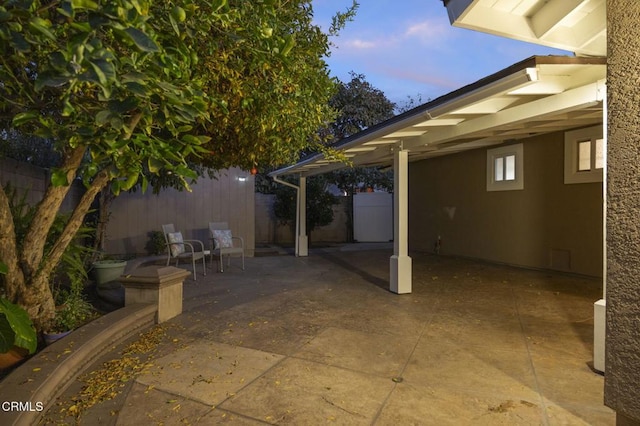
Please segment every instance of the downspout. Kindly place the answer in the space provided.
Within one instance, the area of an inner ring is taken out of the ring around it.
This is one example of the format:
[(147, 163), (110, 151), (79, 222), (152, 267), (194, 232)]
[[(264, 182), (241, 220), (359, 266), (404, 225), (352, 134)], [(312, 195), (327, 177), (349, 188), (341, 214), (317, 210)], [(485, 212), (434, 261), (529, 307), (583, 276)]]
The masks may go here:
[(299, 225), (300, 219), (300, 187), (293, 184), (289, 182), (284, 181), (279, 178), (277, 174), (272, 177), (274, 181), (278, 183), (296, 189), (296, 218), (295, 243), (295, 255), (298, 256), (299, 254), (299, 229), (300, 223)]

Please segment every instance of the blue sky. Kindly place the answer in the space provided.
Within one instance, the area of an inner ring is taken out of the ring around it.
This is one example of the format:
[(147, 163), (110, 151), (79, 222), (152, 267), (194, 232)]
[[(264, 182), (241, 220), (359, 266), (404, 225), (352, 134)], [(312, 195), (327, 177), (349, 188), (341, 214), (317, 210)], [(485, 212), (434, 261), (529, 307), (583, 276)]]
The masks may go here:
[[(355, 20), (347, 24), (338, 37), (332, 38), (332, 55), (326, 59), (332, 75), (346, 82), (351, 71), (365, 75), (367, 81), (384, 92), (389, 99), (397, 103), (406, 102), (408, 95), (416, 99), (419, 94), (424, 102), (450, 92), (509, 66), (532, 55), (569, 54), (563, 51), (517, 41), (451, 26), (442, 0), (359, 0), (360, 6)], [(336, 11), (343, 11), (351, 4), (351, 0), (313, 0), (314, 19), (325, 31)]]

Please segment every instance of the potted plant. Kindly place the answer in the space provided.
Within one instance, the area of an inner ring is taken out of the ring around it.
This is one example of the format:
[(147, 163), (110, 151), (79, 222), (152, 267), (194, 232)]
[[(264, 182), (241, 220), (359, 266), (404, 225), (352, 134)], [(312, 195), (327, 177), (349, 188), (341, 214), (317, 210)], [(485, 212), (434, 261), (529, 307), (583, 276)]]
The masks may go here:
[[(24, 309), (8, 300), (4, 297), (0, 297), (0, 369), (6, 368), (18, 362), (28, 354), (33, 354), (37, 347), (37, 337), (35, 329), (27, 313)], [(5, 274), (7, 268), (5, 264), (0, 261), (0, 273)]]
[(124, 272), (127, 262), (123, 260), (111, 259), (102, 258), (104, 259), (97, 260), (92, 263), (93, 275), (97, 286), (99, 286), (118, 279)]

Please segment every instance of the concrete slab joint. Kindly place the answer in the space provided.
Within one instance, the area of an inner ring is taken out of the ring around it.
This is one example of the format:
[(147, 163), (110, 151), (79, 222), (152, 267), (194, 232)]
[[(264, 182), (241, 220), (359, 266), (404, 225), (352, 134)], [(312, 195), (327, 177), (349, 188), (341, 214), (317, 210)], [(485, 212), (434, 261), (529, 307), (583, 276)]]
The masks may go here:
[(122, 276), (120, 280), (125, 289), (125, 306), (142, 303), (144, 304), (151, 303), (157, 305), (157, 313), (156, 322), (159, 323), (166, 321), (182, 313), (183, 287), (184, 279), (190, 275), (189, 271), (170, 266), (148, 266), (137, 269), (130, 274)]

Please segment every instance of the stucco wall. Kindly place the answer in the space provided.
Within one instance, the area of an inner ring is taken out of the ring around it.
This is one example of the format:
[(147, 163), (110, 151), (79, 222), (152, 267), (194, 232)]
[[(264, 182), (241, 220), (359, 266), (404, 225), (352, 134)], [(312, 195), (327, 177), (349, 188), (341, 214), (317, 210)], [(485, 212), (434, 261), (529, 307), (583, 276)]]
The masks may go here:
[(411, 250), (433, 251), (437, 237), (441, 237), (441, 253), (482, 259), (527, 267), (559, 270), (593, 276), (602, 276), (602, 183), (564, 184), (564, 134), (560, 132), (524, 140), (524, 190), (487, 192), (486, 187), (487, 150), (483, 149), (412, 163), (409, 167), (409, 242)]
[[(161, 191), (159, 195), (152, 194), (150, 190), (145, 194), (138, 192), (130, 194), (122, 194), (114, 200), (107, 229), (106, 252), (114, 254), (146, 254), (145, 248), (151, 231), (161, 231), (161, 224), (173, 223), (176, 229), (182, 232), (185, 238), (199, 239), (209, 245), (208, 222), (228, 221), (233, 234), (244, 238), (247, 255), (252, 256), (255, 247), (254, 230), (255, 226), (254, 177), (238, 168), (219, 172), (217, 179), (202, 178), (192, 186), (192, 192), (169, 189)], [(238, 177), (246, 177), (247, 181), (240, 181)]]
[(608, 154), (607, 227), (607, 302), (605, 403), (616, 411), (620, 418), (633, 419), (640, 424), (640, 83), (640, 3), (636, 0), (607, 0), (608, 60)]

